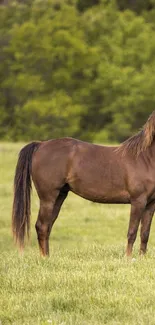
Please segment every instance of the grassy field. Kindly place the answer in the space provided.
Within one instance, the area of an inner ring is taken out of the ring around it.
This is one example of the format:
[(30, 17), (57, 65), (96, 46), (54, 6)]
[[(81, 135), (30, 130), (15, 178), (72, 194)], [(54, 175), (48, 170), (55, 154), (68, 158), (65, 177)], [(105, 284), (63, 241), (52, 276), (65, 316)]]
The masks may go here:
[(139, 238), (134, 249), (134, 260), (128, 261), (124, 256), (130, 206), (114, 205), (101, 205), (92, 203), (70, 194), (64, 204), (59, 217), (54, 226), (50, 240), (50, 259), (42, 259), (39, 254), (34, 226), (38, 209), (38, 198), (33, 190), (31, 231), (31, 240), (26, 246), (24, 256), (19, 256), (17, 249), (13, 242), (11, 231), (12, 186), (15, 166), (17, 159), (17, 154), (22, 144), (0, 144), (0, 276), (0, 325), (14, 324), (19, 325), (101, 325), (105, 324), (112, 325), (155, 325), (155, 239), (153, 235), (155, 231), (155, 225), (153, 221), (147, 256), (140, 259), (138, 252)]

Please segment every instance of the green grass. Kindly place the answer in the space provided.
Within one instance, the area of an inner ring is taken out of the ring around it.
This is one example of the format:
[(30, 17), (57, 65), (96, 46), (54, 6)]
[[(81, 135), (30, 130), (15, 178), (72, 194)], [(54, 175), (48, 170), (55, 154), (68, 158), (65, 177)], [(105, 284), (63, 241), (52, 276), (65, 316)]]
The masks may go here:
[(24, 255), (20, 256), (13, 241), (11, 231), (11, 213), (13, 180), (18, 151), (23, 144), (0, 144), (0, 251), (0, 325), (10, 324), (17, 325), (101, 325), (105, 324), (112, 325), (155, 325), (155, 239), (153, 235), (155, 228), (155, 224), (153, 223), (149, 242), (148, 253), (146, 257), (140, 258), (138, 254), (139, 238), (134, 249), (134, 260), (129, 261), (124, 256), (130, 207), (119, 205), (104, 205), (94, 204), (72, 194), (66, 199), (58, 219), (55, 224), (50, 239), (50, 259), (40, 258), (34, 225), (36, 220), (39, 203), (34, 189), (33, 192), (31, 230), (31, 241), (26, 245)]

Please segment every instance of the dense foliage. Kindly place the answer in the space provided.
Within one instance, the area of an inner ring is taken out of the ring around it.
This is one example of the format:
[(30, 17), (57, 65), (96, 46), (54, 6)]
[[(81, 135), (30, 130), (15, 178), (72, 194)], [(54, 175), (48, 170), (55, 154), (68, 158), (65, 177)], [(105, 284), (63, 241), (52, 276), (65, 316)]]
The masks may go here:
[(155, 1), (123, 0), (112, 1), (102, 0), (27, 0), (23, 1), (0, 1), (0, 139), (17, 140), (44, 139), (65, 136), (73, 136), (92, 141), (122, 141), (138, 129), (144, 122), (155, 107)]

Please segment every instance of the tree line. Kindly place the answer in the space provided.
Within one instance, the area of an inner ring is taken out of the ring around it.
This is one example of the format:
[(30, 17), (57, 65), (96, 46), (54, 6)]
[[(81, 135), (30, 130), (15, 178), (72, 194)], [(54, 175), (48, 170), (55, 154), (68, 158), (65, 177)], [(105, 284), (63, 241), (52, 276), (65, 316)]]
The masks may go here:
[(95, 142), (109, 142), (122, 141), (137, 131), (155, 108), (155, 0), (119, 0), (115, 1), (101, 0), (24, 0), (18, 1), (0, 0), (0, 7), (0, 139), (12, 141), (38, 139), (42, 140), (65, 136), (71, 136)]

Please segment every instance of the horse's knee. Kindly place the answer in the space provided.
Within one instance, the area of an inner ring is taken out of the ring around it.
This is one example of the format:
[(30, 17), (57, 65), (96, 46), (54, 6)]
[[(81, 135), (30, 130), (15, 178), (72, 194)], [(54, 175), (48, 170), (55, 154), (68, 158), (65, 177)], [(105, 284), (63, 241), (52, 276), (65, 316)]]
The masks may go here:
[(130, 243), (134, 243), (134, 242), (136, 238), (137, 232), (134, 230), (130, 230), (127, 235), (128, 241)]
[(145, 244), (148, 242), (149, 235), (149, 231), (144, 231), (141, 235), (141, 242)]
[(38, 239), (42, 239), (50, 237), (49, 236), (50, 226), (49, 224), (41, 223), (40, 219), (39, 221), (38, 219), (35, 225), (36, 230), (38, 238)]

